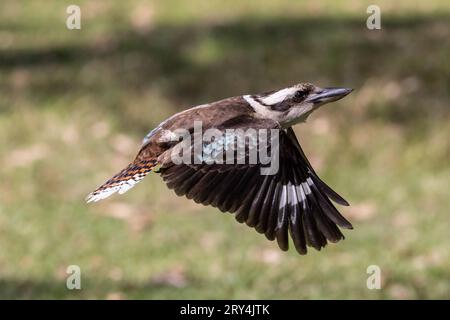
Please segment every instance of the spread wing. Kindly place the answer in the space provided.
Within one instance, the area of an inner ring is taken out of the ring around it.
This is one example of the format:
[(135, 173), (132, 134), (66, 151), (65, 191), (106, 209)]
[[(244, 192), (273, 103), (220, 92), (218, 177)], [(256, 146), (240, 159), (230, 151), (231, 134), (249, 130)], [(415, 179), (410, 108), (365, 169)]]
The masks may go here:
[[(175, 164), (166, 160), (160, 172), (168, 187), (174, 190), (177, 195), (186, 197), (204, 205), (210, 205), (224, 212), (234, 213), (237, 221), (248, 225), (271, 240), (276, 240), (281, 250), (288, 250), (290, 236), (298, 253), (306, 254), (308, 246), (319, 250), (329, 242), (336, 242), (345, 238), (338, 227), (352, 229), (351, 225), (338, 211), (330, 200), (343, 205), (349, 205), (346, 201), (322, 181), (315, 172), (304, 154), (292, 129), (280, 129), (275, 121), (268, 120), (253, 121), (251, 127), (279, 129), (278, 146), (275, 147), (273, 139), (267, 139), (267, 155), (272, 151), (280, 153), (278, 169), (274, 174), (260, 174), (265, 166), (260, 162), (248, 164), (252, 150), (259, 150), (263, 147), (250, 139), (244, 142), (248, 151), (242, 156), (247, 162), (243, 164), (209, 164), (205, 161), (195, 164)], [(203, 144), (204, 147), (216, 156), (223, 155), (230, 149), (226, 139)], [(224, 123), (219, 130), (244, 127), (246, 119), (238, 119), (231, 123)], [(235, 154), (236, 159), (240, 157)]]

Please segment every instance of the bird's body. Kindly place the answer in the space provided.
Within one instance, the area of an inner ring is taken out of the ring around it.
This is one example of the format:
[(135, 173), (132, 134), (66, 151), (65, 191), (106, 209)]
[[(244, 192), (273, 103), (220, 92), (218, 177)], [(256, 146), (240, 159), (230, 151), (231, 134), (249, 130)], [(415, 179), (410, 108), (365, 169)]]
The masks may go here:
[[(319, 250), (329, 242), (336, 242), (344, 238), (338, 227), (352, 228), (351, 224), (337, 211), (330, 199), (342, 205), (349, 205), (346, 201), (323, 182), (317, 175), (305, 156), (291, 127), (295, 123), (303, 121), (322, 104), (342, 98), (352, 90), (346, 89), (322, 89), (309, 84), (300, 84), (291, 87), (258, 95), (249, 95), (234, 97), (195, 107), (176, 114), (164, 121), (144, 138), (143, 145), (132, 163), (88, 196), (88, 202), (101, 200), (116, 192), (123, 194), (152, 171), (158, 172), (169, 187), (177, 193), (202, 204), (216, 207), (225, 212), (235, 213), (238, 221), (256, 229), (270, 240), (276, 239), (281, 250), (288, 250), (288, 232), (299, 254), (305, 254), (309, 245)], [(271, 153), (272, 161), (276, 152), (276, 171), (263, 174), (263, 168), (268, 166), (260, 157), (252, 158), (252, 151)], [(214, 131), (213, 137), (205, 140), (206, 133), (201, 137), (199, 150), (196, 143), (198, 124), (203, 132)], [(262, 131), (271, 131), (264, 141), (261, 137)], [(245, 132), (254, 135), (239, 137), (236, 133)], [(180, 159), (180, 151), (189, 155)], [(245, 146), (239, 150), (239, 141)]]

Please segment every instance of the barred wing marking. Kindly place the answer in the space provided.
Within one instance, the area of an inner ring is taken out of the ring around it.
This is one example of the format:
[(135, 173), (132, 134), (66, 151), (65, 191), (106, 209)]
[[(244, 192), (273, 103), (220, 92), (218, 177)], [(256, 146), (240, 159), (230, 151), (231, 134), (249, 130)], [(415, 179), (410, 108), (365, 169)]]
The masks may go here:
[(307, 245), (319, 250), (329, 242), (336, 242), (345, 238), (338, 227), (352, 229), (351, 224), (339, 213), (330, 200), (343, 204), (349, 204), (321, 180), (314, 171), (305, 156), (292, 130), (280, 130), (280, 167), (278, 173), (274, 175), (260, 175), (260, 165), (237, 165), (215, 164), (209, 165), (204, 163), (195, 165), (167, 165), (161, 172), (162, 177), (169, 188), (173, 189), (179, 195), (183, 195), (199, 203), (216, 207), (225, 212), (235, 213), (236, 220), (254, 228), (260, 233), (264, 233), (269, 240), (277, 240), (278, 246), (283, 250), (288, 250), (289, 244), (289, 233), (297, 251), (301, 254), (307, 254)]

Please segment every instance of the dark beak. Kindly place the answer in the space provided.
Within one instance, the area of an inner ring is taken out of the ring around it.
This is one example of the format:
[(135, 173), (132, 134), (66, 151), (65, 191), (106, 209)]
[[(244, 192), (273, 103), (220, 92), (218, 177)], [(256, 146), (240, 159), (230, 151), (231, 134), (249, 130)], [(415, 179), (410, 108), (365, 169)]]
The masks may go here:
[(347, 88), (325, 88), (311, 94), (306, 100), (307, 102), (311, 102), (315, 104), (324, 104), (329, 102), (336, 101), (344, 97), (354, 90), (353, 89)]

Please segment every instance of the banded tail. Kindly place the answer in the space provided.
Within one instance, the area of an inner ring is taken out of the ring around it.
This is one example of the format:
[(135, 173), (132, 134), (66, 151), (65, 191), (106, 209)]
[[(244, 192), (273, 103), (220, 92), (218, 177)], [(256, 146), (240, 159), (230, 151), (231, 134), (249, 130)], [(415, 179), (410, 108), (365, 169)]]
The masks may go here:
[(147, 174), (151, 172), (156, 165), (156, 159), (151, 160), (136, 160), (128, 165), (128, 166), (121, 171), (103, 184), (94, 191), (89, 194), (86, 198), (87, 203), (94, 202), (104, 199), (117, 192), (121, 195), (133, 187), (144, 178)]

